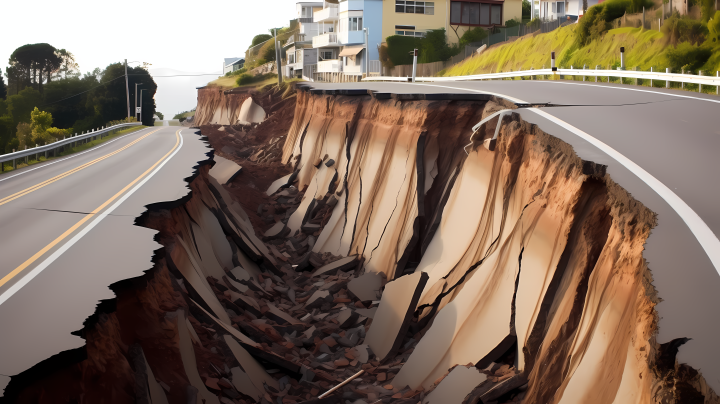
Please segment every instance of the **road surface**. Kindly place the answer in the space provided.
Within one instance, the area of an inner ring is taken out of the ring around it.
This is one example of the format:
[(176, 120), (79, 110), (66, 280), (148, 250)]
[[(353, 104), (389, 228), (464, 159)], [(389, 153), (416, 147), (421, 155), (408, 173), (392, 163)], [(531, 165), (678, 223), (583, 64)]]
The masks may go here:
[(152, 203), (176, 200), (186, 195), (189, 190), (184, 178), (190, 176), (198, 161), (206, 159), (207, 147), (194, 130), (176, 127), (150, 127), (112, 140), (86, 151), (0, 175), (0, 219), (3, 241), (0, 245), (0, 351), (0, 391), (6, 386), (9, 378), (62, 351), (83, 346), (86, 341), (70, 333), (81, 329), (84, 320), (93, 313), (100, 300), (115, 298), (108, 286), (120, 280), (139, 276), (152, 267), (153, 251), (161, 246), (152, 240), (156, 231), (134, 226), (134, 220)]
[(470, 82), (396, 83), (350, 83), (334, 84), (312, 83), (315, 89), (367, 89), (379, 92), (400, 94), (435, 93), (479, 93), (492, 94), (518, 102), (547, 103), (582, 106), (519, 110), (522, 118), (572, 145), (581, 158), (608, 166), (608, 172), (615, 181), (646, 206), (658, 214), (658, 225), (649, 237), (644, 254), (654, 279), (653, 283), (663, 301), (656, 308), (660, 316), (658, 342), (665, 343), (676, 338), (685, 337), (693, 339), (679, 349), (678, 360), (700, 370), (715, 391), (720, 391), (720, 325), (717, 312), (720, 307), (720, 210), (717, 206), (720, 194), (717, 154), (720, 149), (720, 126), (716, 122), (720, 107), (720, 98), (683, 91), (616, 85), (561, 81), (478, 81)]

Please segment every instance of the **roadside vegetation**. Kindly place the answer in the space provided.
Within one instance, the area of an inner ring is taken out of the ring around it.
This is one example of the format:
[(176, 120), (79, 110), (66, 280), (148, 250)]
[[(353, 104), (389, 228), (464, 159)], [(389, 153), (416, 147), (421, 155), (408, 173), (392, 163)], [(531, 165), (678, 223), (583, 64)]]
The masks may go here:
[[(41, 142), (47, 142), (72, 133), (79, 133), (103, 126), (108, 122), (125, 118), (127, 114), (124, 73), (126, 69), (122, 63), (114, 63), (101, 70), (97, 68), (82, 75), (73, 54), (65, 49), (57, 49), (46, 43), (24, 45), (16, 49), (10, 56), (4, 79), (0, 80), (0, 154)], [(157, 87), (147, 70), (147, 64), (140, 67), (128, 66), (131, 106), (133, 110), (135, 83), (144, 83), (138, 90), (143, 89), (144, 125), (153, 126), (153, 117), (156, 113), (154, 97)], [(52, 117), (52, 125), (38, 132), (42, 120), (46, 113)], [(35, 124), (32, 120), (32, 113), (38, 116)], [(37, 130), (33, 132), (29, 127), (34, 125)]]
[[(86, 150), (121, 136), (146, 128), (146, 126), (139, 126), (120, 130), (106, 136), (101, 139), (97, 139), (83, 144), (78, 145), (72, 148), (67, 148), (62, 152), (58, 153), (57, 157), (50, 156), (46, 159), (43, 152), (37, 155), (37, 159), (33, 158), (36, 156), (29, 156), (26, 164), (25, 159), (18, 159), (16, 162), (16, 169), (22, 168), (39, 163), (52, 160)], [(11, 161), (2, 163), (3, 165), (3, 172), (13, 171), (13, 166)], [(122, 122), (116, 122), (108, 125), (117, 124)]]
[[(441, 72), (440, 76), (451, 76), (550, 68), (550, 52), (556, 51), (556, 66), (563, 68), (587, 68), (614, 69), (620, 65), (619, 47), (625, 47), (625, 65), (627, 69), (663, 71), (669, 67), (672, 72), (696, 74), (701, 70), (707, 75), (714, 75), (720, 68), (720, 13), (704, 5), (695, 7), (695, 17), (675, 14), (666, 19), (659, 31), (637, 27), (612, 28), (612, 21), (634, 11), (642, 10), (643, 0), (609, 0), (591, 8), (579, 23), (560, 28), (545, 34), (527, 35), (512, 42), (493, 46), (482, 53)], [(683, 87), (697, 92), (697, 85), (687, 85)], [(653, 86), (665, 86), (665, 82), (655, 80)], [(705, 90), (716, 92), (714, 87)], [(599, 81), (607, 81), (606, 77)]]

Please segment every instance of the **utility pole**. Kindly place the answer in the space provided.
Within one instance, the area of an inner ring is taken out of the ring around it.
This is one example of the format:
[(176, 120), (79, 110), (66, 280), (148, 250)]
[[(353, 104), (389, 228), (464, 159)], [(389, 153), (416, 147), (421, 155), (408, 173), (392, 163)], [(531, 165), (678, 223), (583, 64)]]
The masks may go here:
[(142, 94), (143, 91), (146, 91), (146, 89), (141, 89), (140, 92), (140, 121), (142, 124), (142, 103), (143, 99)]
[(414, 49), (414, 50), (410, 52), (413, 56), (413, 63), (412, 74), (412, 78), (411, 82), (413, 82), (413, 84), (416, 80), (417, 60), (418, 53), (418, 49)]
[(277, 28), (275, 28), (274, 31), (275, 50), (276, 56), (276, 65), (278, 76), (278, 85), (280, 86), (282, 83), (281, 61), (280, 59), (281, 55), (281, 54), (277, 37)]
[(127, 59), (125, 59), (125, 75), (126, 89), (127, 109), (127, 116), (128, 122), (130, 117), (130, 112), (129, 93), (129, 88), (127, 70)]
[(135, 116), (137, 120), (138, 114), (137, 108), (138, 106), (138, 97), (137, 93), (138, 89), (138, 85), (142, 85), (144, 83), (135, 83), (135, 102), (134, 106), (136, 107), (136, 111), (134, 115), (136, 115)]
[(369, 39), (368, 41), (369, 35), (369, 28), (365, 27), (363, 29), (365, 36), (365, 48), (366, 52), (365, 57), (365, 69), (366, 77), (369, 77)]

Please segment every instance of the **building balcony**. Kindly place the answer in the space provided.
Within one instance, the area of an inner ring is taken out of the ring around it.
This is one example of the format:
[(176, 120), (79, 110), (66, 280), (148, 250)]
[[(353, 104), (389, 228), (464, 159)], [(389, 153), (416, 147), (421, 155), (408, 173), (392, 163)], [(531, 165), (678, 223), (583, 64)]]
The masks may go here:
[(342, 72), (342, 61), (337, 59), (332, 59), (330, 60), (319, 61), (317, 64), (317, 73), (329, 73)]
[(337, 6), (333, 7), (327, 7), (319, 11), (314, 12), (314, 22), (330, 22), (338, 20), (338, 10)]
[(313, 48), (317, 48), (331, 46), (338, 46), (338, 37), (336, 33), (327, 33), (322, 35), (318, 35), (312, 38), (312, 44)]
[(365, 40), (364, 31), (344, 31), (342, 32), (338, 32), (338, 37), (339, 43), (343, 45), (356, 44), (364, 44)]

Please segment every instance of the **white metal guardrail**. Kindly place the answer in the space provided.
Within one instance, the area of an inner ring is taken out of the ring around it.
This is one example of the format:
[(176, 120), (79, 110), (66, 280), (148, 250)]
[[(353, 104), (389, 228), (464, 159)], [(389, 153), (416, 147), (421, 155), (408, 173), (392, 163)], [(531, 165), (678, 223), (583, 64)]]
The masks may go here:
[(58, 149), (77, 142), (86, 140), (97, 137), (101, 138), (117, 130), (129, 127), (138, 126), (142, 124), (138, 122), (134, 123), (124, 123), (105, 128), (94, 130), (84, 134), (66, 137), (62, 140), (57, 141), (52, 143), (2, 155), (0, 155), (0, 167), (4, 172), (4, 162), (13, 161), (13, 166), (15, 169), (15, 162), (19, 159), (34, 155), (38, 155), (43, 152), (47, 159), (49, 152), (52, 152), (53, 156), (57, 154)]
[[(415, 82), (442, 82), (488, 80), (492, 80), (521, 77), (554, 76), (606, 77), (639, 79), (646, 80), (653, 80), (714, 86), (720, 86), (720, 78), (716, 71), (716, 76), (704, 76), (687, 74), (622, 70), (568, 69), (563, 69), (559, 68), (554, 72), (550, 69), (544, 69), (506, 72), (463, 76), (439, 77), (416, 77)], [(395, 77), (379, 76), (366, 78), (362, 81), (387, 81), (404, 82), (411, 81), (411, 77)]]

